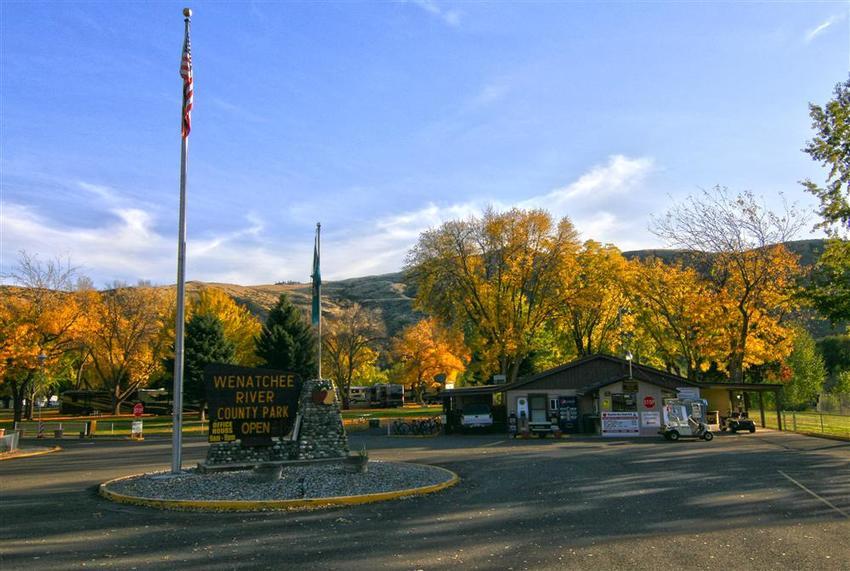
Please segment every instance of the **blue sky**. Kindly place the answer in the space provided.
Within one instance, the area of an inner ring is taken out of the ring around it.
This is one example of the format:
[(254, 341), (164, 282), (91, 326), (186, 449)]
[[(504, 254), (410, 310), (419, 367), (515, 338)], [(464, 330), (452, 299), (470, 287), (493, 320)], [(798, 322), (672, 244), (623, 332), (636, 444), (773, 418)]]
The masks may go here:
[[(847, 79), (850, 41), (849, 3), (735, 3), (461, 2), (423, 0), (403, 2), (310, 2), (192, 3), (195, 107), (190, 145), (187, 278), (250, 284), (309, 279), (314, 222), (323, 223), (323, 277), (333, 279), (396, 271), (420, 232), (445, 220), (479, 213), (483, 207), (540, 206), (573, 220), (583, 237), (613, 243), (625, 250), (660, 245), (647, 228), (652, 214), (663, 214), (670, 202), (716, 184), (760, 194), (771, 207), (780, 205), (779, 193), (810, 211), (814, 204), (797, 182), (807, 176), (822, 181), (825, 173), (800, 150), (811, 133), (806, 103), (828, 101), (834, 84)], [(1, 174), (0, 269), (7, 272), (21, 249), (47, 257), (66, 256), (100, 286), (113, 280), (175, 282), (179, 161), (181, 3), (2, 2), (0, 69)]]

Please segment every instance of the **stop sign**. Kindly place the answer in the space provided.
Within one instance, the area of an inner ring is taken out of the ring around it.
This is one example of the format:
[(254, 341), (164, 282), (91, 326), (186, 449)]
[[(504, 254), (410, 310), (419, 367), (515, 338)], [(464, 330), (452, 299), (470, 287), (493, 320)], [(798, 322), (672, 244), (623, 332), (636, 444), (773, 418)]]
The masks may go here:
[(650, 396), (646, 396), (643, 400), (643, 404), (645, 408), (650, 409), (654, 408), (656, 403), (654, 397)]
[(142, 403), (136, 403), (133, 408), (133, 413), (135, 417), (139, 417), (143, 414), (144, 407)]

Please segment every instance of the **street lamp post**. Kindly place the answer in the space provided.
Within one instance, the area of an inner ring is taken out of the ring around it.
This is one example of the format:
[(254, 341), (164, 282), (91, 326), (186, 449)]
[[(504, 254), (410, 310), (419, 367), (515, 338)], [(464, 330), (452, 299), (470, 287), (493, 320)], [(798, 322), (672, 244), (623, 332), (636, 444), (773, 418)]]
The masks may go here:
[[(37, 388), (39, 389), (43, 388), (45, 377), (44, 367), (47, 356), (43, 351), (38, 357), (40, 372), (40, 376), (41, 386)], [(39, 438), (43, 437), (42, 408), (42, 403), (40, 399), (37, 401), (38, 407), (38, 436)], [(33, 391), (34, 398), (39, 398), (35, 391)]]
[(629, 368), (629, 379), (632, 379), (632, 364), (633, 356), (631, 352), (632, 351), (628, 351), (625, 358), (628, 362)]

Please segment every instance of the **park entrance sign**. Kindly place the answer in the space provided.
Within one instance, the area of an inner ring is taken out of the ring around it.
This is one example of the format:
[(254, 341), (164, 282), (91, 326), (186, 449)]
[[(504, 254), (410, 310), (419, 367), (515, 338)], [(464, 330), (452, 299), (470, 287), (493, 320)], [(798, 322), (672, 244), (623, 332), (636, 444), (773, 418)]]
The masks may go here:
[(210, 413), (208, 439), (209, 443), (223, 443), (239, 441), (246, 446), (272, 445), (272, 439), (284, 437), (292, 430), (297, 414), (302, 381), (298, 374), (282, 371), (243, 367), (221, 364), (210, 364), (204, 370), (205, 387)]

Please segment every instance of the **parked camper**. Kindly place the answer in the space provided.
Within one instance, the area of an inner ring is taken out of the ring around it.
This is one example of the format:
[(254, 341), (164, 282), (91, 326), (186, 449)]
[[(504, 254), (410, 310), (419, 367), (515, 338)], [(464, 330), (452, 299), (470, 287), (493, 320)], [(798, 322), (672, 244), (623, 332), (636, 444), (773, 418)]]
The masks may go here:
[(397, 384), (389, 384), (381, 383), (369, 387), (369, 405), (374, 408), (385, 408), (402, 407), (404, 404), (404, 389), (403, 385)]
[(351, 386), (349, 389), (349, 404), (353, 407), (362, 407), (369, 406), (370, 402), (369, 391), (370, 393), (370, 387), (360, 386)]

